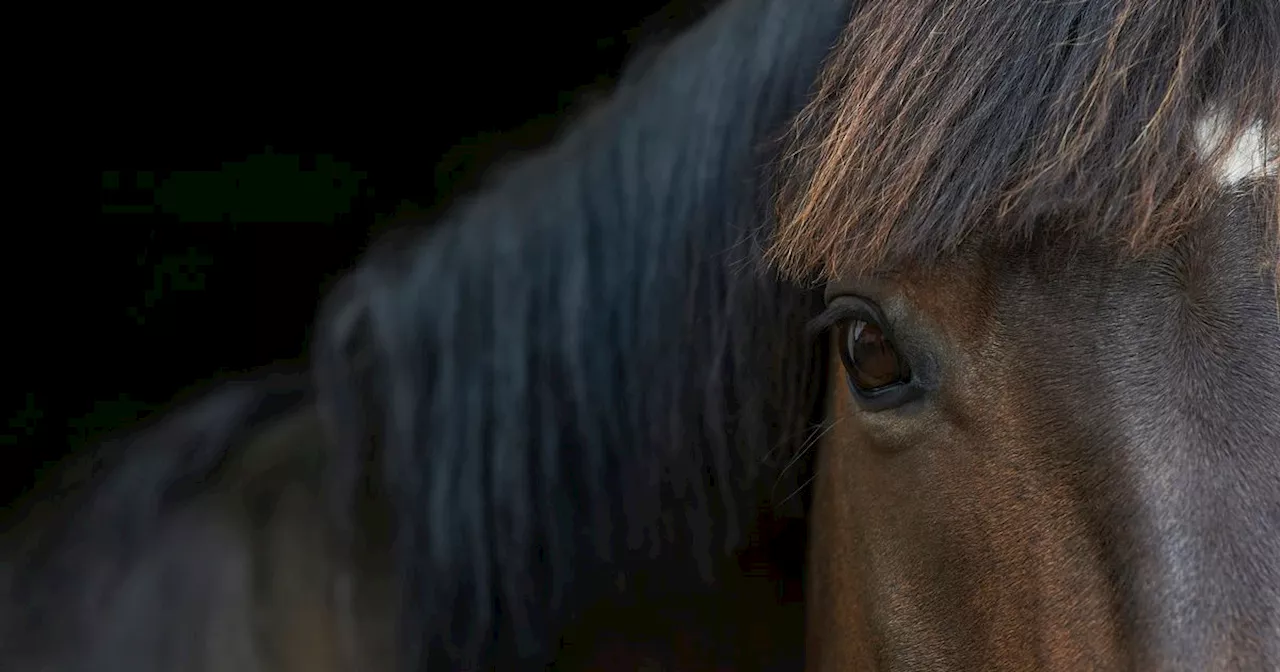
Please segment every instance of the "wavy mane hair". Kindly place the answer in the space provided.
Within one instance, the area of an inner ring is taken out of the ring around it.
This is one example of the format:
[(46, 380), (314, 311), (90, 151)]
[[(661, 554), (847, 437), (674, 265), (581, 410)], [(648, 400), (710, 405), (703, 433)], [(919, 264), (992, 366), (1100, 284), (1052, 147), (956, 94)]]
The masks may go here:
[[(387, 238), (366, 256), (322, 305), (308, 384), (294, 379), (232, 384), (118, 443), (118, 460), (94, 466), (61, 521), (32, 535), (5, 534), (2, 666), (51, 662), (139, 672), (212, 664), (179, 643), (219, 642), (219, 657), (252, 651), (247, 617), (210, 618), (211, 610), (239, 608), (211, 592), (253, 563), (250, 551), (219, 553), (230, 541), (180, 515), (217, 491), (242, 494), (226, 472), (262, 428), (311, 413), (324, 431), (293, 438), (320, 479), (337, 556), (364, 558), (385, 553), (395, 604), (397, 668), (416, 671), (435, 665), (508, 668), (547, 656), (558, 628), (623, 569), (658, 566), (710, 579), (717, 560), (738, 543), (758, 504), (770, 505), (767, 472), (780, 472), (820, 416), (824, 357), (804, 329), (822, 300), (815, 292), (782, 283), (761, 260), (773, 223), (768, 215), (777, 138), (811, 92), (823, 59), (852, 11), (848, 0), (736, 0), (632, 69), (611, 98), (573, 125), (551, 148), (507, 167), (440, 221)], [(171, 580), (185, 581), (183, 592), (163, 588)]]
[(784, 284), (766, 270), (761, 256), (770, 232), (771, 163), (779, 133), (804, 102), (823, 58), (848, 16), (848, 3), (823, 1), (796, 8), (782, 1), (732, 2), (629, 73), (611, 100), (582, 119), (547, 152), (512, 166), (425, 235), (388, 241), (370, 255), (325, 305), (315, 360), (323, 414), (353, 462), (335, 473), (355, 476), (366, 463), (390, 499), (409, 659), (424, 655), (412, 646), (455, 643), (446, 656), (466, 659), (494, 646), (493, 632), (518, 632), (518, 656), (535, 649), (549, 635), (550, 611), (572, 603), (571, 590), (595, 590), (591, 572), (644, 559), (696, 566), (709, 579), (714, 559), (736, 545), (757, 501), (756, 480), (762, 462), (780, 467), (820, 419), (822, 363), (804, 328), (820, 307), (819, 295)]
[[(1220, 175), (1228, 162), (1245, 160), (1259, 177), (1239, 187), (1274, 199), (1280, 176), (1280, 3), (1264, 0), (1042, 0), (1006, 2), (983, 0), (876, 1), (865, 4), (846, 29), (820, 78), (818, 93), (793, 123), (778, 202), (779, 224), (768, 257), (782, 272), (793, 278), (820, 279), (937, 259), (976, 235), (1014, 246), (1036, 240), (1099, 239), (1139, 254), (1178, 237), (1180, 224), (1203, 213), (1221, 193)], [(1273, 228), (1280, 230), (1280, 199), (1275, 199)], [(1239, 156), (1242, 146), (1261, 152), (1258, 156)]]

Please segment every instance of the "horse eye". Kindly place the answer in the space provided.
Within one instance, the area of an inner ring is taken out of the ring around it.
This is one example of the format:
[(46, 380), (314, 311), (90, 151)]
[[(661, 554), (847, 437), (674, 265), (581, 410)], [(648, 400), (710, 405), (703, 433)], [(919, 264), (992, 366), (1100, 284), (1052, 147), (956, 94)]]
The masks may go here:
[(910, 377), (909, 370), (880, 325), (864, 320), (853, 320), (843, 325), (842, 350), (842, 359), (851, 383), (862, 393), (874, 393), (895, 385), (907, 382)]

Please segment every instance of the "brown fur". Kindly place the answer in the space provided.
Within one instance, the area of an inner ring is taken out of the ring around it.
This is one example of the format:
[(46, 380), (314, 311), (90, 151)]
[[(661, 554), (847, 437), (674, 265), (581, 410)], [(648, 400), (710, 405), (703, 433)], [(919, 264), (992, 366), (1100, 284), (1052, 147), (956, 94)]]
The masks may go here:
[[(769, 257), (790, 277), (829, 279), (841, 273), (936, 259), (975, 233), (1011, 243), (1065, 235), (1110, 239), (1140, 253), (1177, 238), (1183, 221), (1206, 208), (1220, 191), (1213, 171), (1248, 126), (1258, 122), (1272, 141), (1271, 163), (1280, 131), (1280, 2), (1228, 0), (1123, 0), (1118, 2), (951, 0), (869, 2), (854, 18), (828, 62), (816, 96), (795, 123), (783, 164), (778, 226)], [(1196, 154), (1193, 122), (1216, 108), (1226, 121), (1220, 143), (1209, 156)], [(1280, 204), (1276, 204), (1274, 226), (1280, 228)]]
[(901, 352), (930, 365), (927, 396), (905, 407), (873, 412), (854, 400), (838, 357), (832, 357), (828, 423), (818, 460), (809, 549), (808, 642), (811, 670), (1212, 670), (1273, 669), (1280, 656), (1274, 526), (1280, 469), (1277, 358), (1280, 348), (1276, 317), (1266, 309), (1276, 289), (1253, 265), (1265, 214), (1243, 197), (1211, 218), (1186, 222), (1187, 232), (1172, 251), (1118, 264), (1105, 244), (1087, 245), (1075, 258), (1046, 263), (1042, 254), (1006, 255), (991, 245), (974, 245), (929, 269), (914, 268), (882, 278), (845, 277), (828, 286), (829, 296), (864, 296), (881, 306)]
[[(974, 460), (970, 443), (933, 451), (911, 445), (928, 437), (932, 428), (951, 425), (955, 433), (976, 436), (1027, 436), (1018, 394), (983, 400), (981, 408), (960, 395), (943, 397), (930, 418), (898, 423), (887, 418), (861, 416), (843, 381), (838, 344), (834, 343), (828, 419), (834, 424), (820, 453), (811, 524), (808, 668), (814, 670), (1087, 670), (1123, 668), (1123, 650), (1115, 624), (1109, 622), (1111, 596), (1104, 572), (1081, 559), (1095, 553), (1073, 511), (1076, 493), (1027, 468), (1043, 458), (1024, 445), (1015, 451), (991, 450)], [(984, 271), (965, 263), (945, 276), (934, 272), (894, 279), (903, 301), (935, 325), (942, 340), (981, 361), (995, 338)], [(943, 527), (913, 510), (912, 500), (945, 501), (942, 507), (963, 522), (956, 537), (928, 538)], [(965, 557), (971, 552), (1002, 571), (974, 573), (960, 580), (935, 574), (929, 568), (949, 565), (948, 557)], [(878, 572), (891, 576), (899, 595), (877, 594), (864, 582)], [(967, 595), (962, 614), (938, 608), (949, 593)], [(953, 383), (959, 389), (993, 389), (991, 380), (968, 378)], [(956, 646), (956, 632), (975, 633), (967, 647)], [(883, 657), (886, 649), (907, 655), (892, 666)], [(890, 527), (901, 515), (912, 521), (903, 527)], [(885, 624), (874, 616), (893, 613)]]

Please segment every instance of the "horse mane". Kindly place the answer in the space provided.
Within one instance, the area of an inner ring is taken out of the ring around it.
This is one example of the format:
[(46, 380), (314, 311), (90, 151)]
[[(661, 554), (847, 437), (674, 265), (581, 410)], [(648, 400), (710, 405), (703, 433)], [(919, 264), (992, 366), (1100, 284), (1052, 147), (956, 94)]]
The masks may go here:
[(938, 259), (973, 234), (1012, 244), (1044, 237), (1105, 240), (1137, 254), (1177, 239), (1181, 224), (1201, 213), (1221, 194), (1220, 173), (1242, 141), (1261, 147), (1259, 178), (1242, 185), (1273, 198), (1274, 228), (1280, 229), (1280, 199), (1276, 199), (1280, 137), (1280, 3), (1264, 0), (1042, 0), (1023, 2), (976, 0), (872, 1), (851, 20), (820, 78), (819, 92), (792, 125), (778, 205), (779, 221), (768, 259), (791, 278), (822, 278)]
[[(320, 459), (325, 531), (353, 557), (387, 545), (394, 568), (399, 667), (415, 671), (437, 663), (471, 668), (544, 657), (578, 597), (611, 583), (616, 572), (662, 560), (711, 575), (713, 561), (737, 542), (762, 492), (756, 472), (784, 465), (820, 416), (825, 357), (804, 329), (822, 299), (767, 272), (762, 255), (772, 224), (768, 208), (778, 136), (809, 94), (825, 55), (850, 15), (850, 0), (734, 0), (624, 77), (616, 93), (543, 152), (514, 163), (438, 222), (384, 238), (327, 297), (317, 319), (309, 376), (227, 384), (89, 457), (70, 494), (34, 504), (50, 511), (4, 529), (0, 582), (0, 659), (19, 667), (67, 663), (75, 668), (157, 670), (199, 657), (191, 642), (252, 647), (251, 618), (238, 620), (219, 583), (250, 564), (247, 538), (222, 535), (217, 520), (192, 528), (186, 515), (205, 498), (236, 493), (223, 475), (263, 430), (300, 414), (320, 419), (324, 437), (305, 432), (294, 453)], [(389, 542), (369, 527), (368, 511), (387, 514)]]
[(323, 306), (313, 358), (321, 409), (347, 463), (334, 471), (335, 515), (350, 515), (349, 502), (370, 483), (389, 499), (402, 602), (400, 617), (406, 669), (420, 669), (427, 659), (479, 664), (496, 656), (533, 657), (572, 607), (574, 594), (603, 586), (627, 563), (659, 557), (710, 573), (712, 561), (740, 539), (743, 517), (756, 502), (756, 471), (805, 439), (820, 411), (822, 358), (804, 330), (821, 297), (782, 282), (765, 269), (761, 256), (770, 231), (771, 167), (778, 135), (809, 94), (823, 58), (850, 15), (847, 1), (739, 0), (721, 8), (629, 74), (610, 99), (581, 119), (548, 150), (508, 167), (440, 222), (390, 238), (368, 254)]

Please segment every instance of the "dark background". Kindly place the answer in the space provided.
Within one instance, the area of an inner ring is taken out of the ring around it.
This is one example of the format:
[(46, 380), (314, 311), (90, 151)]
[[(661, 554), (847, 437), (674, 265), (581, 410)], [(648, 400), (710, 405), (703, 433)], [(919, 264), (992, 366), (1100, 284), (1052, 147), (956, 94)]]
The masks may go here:
[(36, 78), (67, 101), (38, 114), (36, 140), (51, 139), (45, 156), (90, 169), (40, 195), (39, 215), (11, 223), (5, 234), (1, 323), (6, 355), (0, 375), (0, 438), (5, 501), (22, 491), (52, 462), (170, 407), (174, 399), (265, 366), (303, 362), (316, 303), (332, 282), (397, 215), (420, 213), (428, 219), (473, 187), (493, 162), (539, 148), (586, 106), (607, 93), (630, 55), (659, 44), (706, 12), (715, 0), (613, 1), (606, 3), (455, 3), (381, 15), (262, 17), (250, 14), (184, 18), (116, 16), (104, 19), (93, 42), (81, 43), (65, 80), (55, 71)]

